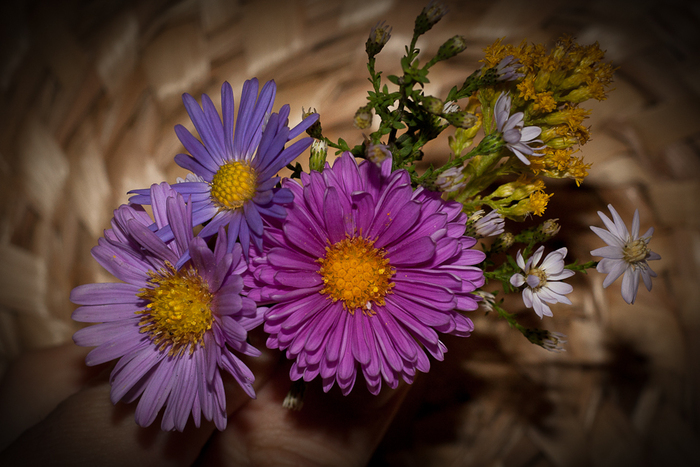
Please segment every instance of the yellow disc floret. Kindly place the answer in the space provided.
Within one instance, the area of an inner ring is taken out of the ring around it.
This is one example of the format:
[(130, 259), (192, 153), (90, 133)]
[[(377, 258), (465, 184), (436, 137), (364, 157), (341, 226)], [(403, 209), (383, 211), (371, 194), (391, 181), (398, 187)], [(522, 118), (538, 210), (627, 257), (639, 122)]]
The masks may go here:
[(383, 249), (378, 249), (373, 246), (374, 242), (358, 236), (346, 238), (332, 245), (326, 247), (326, 252), (324, 257), (317, 260), (321, 265), (319, 270), (325, 285), (320, 293), (328, 295), (334, 301), (342, 300), (344, 308), (352, 314), (360, 307), (365, 314), (374, 314), (371, 310), (372, 303), (380, 305), (385, 305), (384, 297), (395, 284), (390, 280), (395, 272), (395, 268), (391, 267)]
[(166, 267), (157, 272), (149, 272), (151, 286), (140, 289), (138, 296), (148, 301), (146, 308), (138, 313), (143, 315), (139, 323), (141, 327), (140, 332), (149, 334), (155, 346), (160, 350), (168, 349), (168, 355), (182, 354), (187, 348), (191, 354), (199, 344), (203, 344), (203, 336), (212, 326), (212, 313), (211, 309), (212, 295), (208, 289), (208, 285), (194, 269), (189, 268), (178, 271), (170, 264), (166, 262)]
[(245, 161), (230, 161), (221, 166), (214, 176), (211, 183), (211, 196), (220, 209), (233, 210), (242, 207), (245, 202), (251, 199), (255, 196), (257, 175), (252, 167)]

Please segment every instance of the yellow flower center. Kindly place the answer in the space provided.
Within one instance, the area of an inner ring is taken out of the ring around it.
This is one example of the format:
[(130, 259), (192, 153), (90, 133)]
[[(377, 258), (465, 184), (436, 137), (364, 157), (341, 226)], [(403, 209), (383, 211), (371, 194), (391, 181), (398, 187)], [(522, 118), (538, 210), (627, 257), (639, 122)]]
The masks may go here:
[(148, 333), (157, 349), (169, 349), (169, 355), (181, 354), (188, 348), (191, 355), (198, 344), (203, 345), (203, 336), (212, 326), (212, 313), (211, 309), (212, 295), (208, 289), (208, 285), (194, 269), (190, 268), (177, 271), (170, 263), (166, 263), (166, 268), (156, 272), (149, 272), (149, 282), (154, 286), (140, 289), (138, 296), (148, 301), (146, 308), (138, 313), (143, 315), (139, 323), (141, 333)]
[(256, 188), (256, 181), (257, 175), (252, 167), (245, 161), (230, 161), (220, 167), (214, 176), (211, 183), (211, 196), (220, 209), (233, 210), (242, 207), (244, 203), (254, 197)]
[(365, 314), (374, 314), (371, 309), (371, 302), (381, 305), (385, 304), (384, 297), (395, 284), (389, 280), (395, 272), (395, 268), (391, 267), (383, 249), (373, 248), (373, 241), (369, 241), (361, 237), (353, 237), (344, 239), (326, 248), (326, 253), (324, 257), (317, 260), (321, 265), (319, 272), (322, 276), (325, 286), (321, 291), (334, 301), (342, 300), (344, 308), (352, 314), (360, 307)]
[(639, 239), (632, 242), (627, 243), (623, 248), (623, 260), (628, 263), (633, 264), (640, 262), (645, 260), (651, 251), (644, 239)]

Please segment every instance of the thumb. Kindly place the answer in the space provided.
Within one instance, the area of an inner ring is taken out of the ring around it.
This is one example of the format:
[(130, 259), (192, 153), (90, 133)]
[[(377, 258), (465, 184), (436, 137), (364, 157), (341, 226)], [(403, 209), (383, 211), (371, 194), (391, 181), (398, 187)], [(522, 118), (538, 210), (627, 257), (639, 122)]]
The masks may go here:
[(303, 410), (297, 412), (286, 409), (281, 405), (290, 385), (287, 371), (280, 367), (274, 377), (258, 393), (258, 398), (246, 405), (229, 419), (228, 429), (214, 436), (203, 459), (205, 465), (244, 465), (267, 466), (292, 465), (331, 465), (340, 466), (365, 465), (378, 445), (407, 393), (410, 386), (402, 383), (397, 389), (384, 388), (378, 396), (373, 396), (360, 384), (347, 396), (343, 396), (336, 386), (326, 395), (317, 380), (308, 383)]

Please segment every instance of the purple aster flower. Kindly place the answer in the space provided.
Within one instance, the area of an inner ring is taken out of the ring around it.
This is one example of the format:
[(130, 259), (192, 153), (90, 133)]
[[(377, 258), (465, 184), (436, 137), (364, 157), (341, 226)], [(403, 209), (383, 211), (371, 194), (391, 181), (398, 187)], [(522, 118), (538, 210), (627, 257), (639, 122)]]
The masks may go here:
[(653, 227), (640, 237), (639, 233), (640, 223), (638, 209), (634, 214), (631, 235), (624, 222), (613, 206), (609, 204), (608, 207), (613, 217), (614, 222), (601, 212), (597, 212), (608, 230), (593, 226), (591, 228), (608, 246), (596, 249), (590, 252), (592, 255), (604, 257), (597, 265), (597, 271), (608, 275), (602, 284), (606, 288), (624, 273), (621, 289), (623, 299), (629, 304), (634, 303), (638, 291), (640, 275), (646, 287), (650, 292), (652, 287), (652, 277), (658, 276), (648, 265), (647, 261), (662, 259), (659, 255), (651, 251), (648, 245), (654, 231)]
[(507, 93), (502, 93), (498, 98), (495, 105), (494, 110), (498, 132), (502, 133), (507, 148), (511, 151), (526, 165), (531, 165), (526, 156), (542, 156), (534, 152), (540, 148), (531, 148), (528, 144), (535, 143), (542, 143), (542, 140), (536, 139), (541, 133), (541, 127), (533, 126), (524, 127), (524, 115), (521, 111), (510, 116), (511, 106), (511, 96)]
[(573, 291), (573, 286), (559, 281), (574, 275), (574, 270), (564, 269), (564, 258), (567, 253), (567, 248), (561, 248), (548, 254), (540, 266), (538, 266), (544, 251), (544, 246), (540, 246), (526, 264), (520, 251), (516, 254), (516, 262), (525, 274), (516, 273), (511, 277), (510, 282), (515, 287), (527, 286), (522, 291), (523, 301), (528, 308), (533, 308), (539, 317), (548, 316), (553, 316), (550, 307), (545, 303), (562, 303), (571, 304), (571, 302), (565, 295)]
[[(192, 200), (194, 226), (209, 221), (198, 235), (207, 238), (217, 233), (220, 226), (228, 226), (228, 252), (232, 251), (237, 240), (242, 244), (244, 255), (248, 256), (250, 239), (259, 251), (262, 247), (263, 222), (261, 216), (283, 218), (286, 212), (284, 205), (293, 201), (290, 190), (274, 188), (278, 181), (277, 172), (295, 159), (312, 144), (314, 138), (306, 137), (285, 148), (286, 143), (300, 135), (318, 119), (317, 113), (310, 115), (291, 131), (288, 127), (289, 105), (282, 106), (279, 114), (271, 112), (276, 91), (275, 81), (266, 82), (258, 96), (258, 80), (245, 81), (234, 131), (234, 99), (231, 85), (226, 82), (222, 85), (221, 98), (223, 122), (209, 96), (202, 94), (202, 108), (190, 94), (183, 94), (183, 100), (188, 113), (200, 137), (201, 142), (180, 124), (175, 127), (176, 134), (191, 155), (179, 154), (174, 158), (177, 164), (195, 174), (200, 180), (187, 180), (171, 187)], [(136, 195), (129, 201), (140, 204), (152, 204), (148, 189), (130, 191)], [(160, 235), (167, 240), (167, 228)]]
[[(248, 270), (239, 243), (228, 253), (225, 229), (220, 227), (213, 253), (201, 237), (194, 237), (192, 229), (192, 204), (185, 204), (182, 196), (163, 183), (150, 189), (156, 229), (169, 225), (173, 234), (173, 240), (163, 241), (152, 229), (153, 221), (140, 205), (123, 205), (115, 211), (111, 229), (107, 230), (92, 251), (93, 257), (108, 271), (124, 283), (97, 283), (76, 287), (71, 294), (71, 301), (82, 306), (74, 311), (72, 318), (78, 322), (98, 323), (75, 332), (74, 341), (80, 346), (96, 346), (85, 359), (89, 366), (119, 359), (111, 375), (111, 400), (130, 402), (141, 396), (134, 416), (140, 426), (149, 426), (165, 405), (161, 425), (163, 430), (183, 430), (191, 413), (195, 425), (199, 427), (202, 414), (222, 431), (226, 426), (226, 405), (221, 370), (230, 373), (250, 397), (255, 397), (252, 373), (233, 351), (256, 357), (261, 353), (246, 342), (247, 332), (262, 323), (264, 308), (257, 309), (254, 301), (246, 296), (242, 275)], [(190, 258), (181, 268), (175, 266), (186, 251)]]
[(266, 228), (264, 254), (250, 261), (258, 287), (250, 296), (260, 302), (276, 303), (265, 314), (265, 331), (270, 333), (266, 346), (285, 350), (288, 358), (294, 360), (290, 373), (291, 379), (309, 381), (320, 375), (326, 392), (337, 382), (344, 394), (348, 394), (354, 385), (358, 371), (362, 372), (370, 392), (377, 395), (384, 380), (390, 387), (396, 387), (400, 378), (411, 384), (417, 371), (427, 372), (430, 365), (426, 352), (441, 361), (446, 348), (438, 337), (438, 332), (468, 337), (474, 326), (460, 311), (476, 309), (478, 297), (470, 293), (485, 283), (482, 270), (476, 267), (485, 257), (483, 252), (471, 249), (477, 241), (464, 235), (466, 220), (459, 203), (442, 201), (439, 194), (422, 189), (412, 190), (408, 172), (404, 170), (391, 171), (391, 157), (380, 166), (365, 160), (359, 165), (349, 153), (344, 153), (331, 168), (328, 164), (323, 172), (302, 173), (303, 186), (288, 179), (282, 183), (294, 193), (295, 199), (285, 220)]

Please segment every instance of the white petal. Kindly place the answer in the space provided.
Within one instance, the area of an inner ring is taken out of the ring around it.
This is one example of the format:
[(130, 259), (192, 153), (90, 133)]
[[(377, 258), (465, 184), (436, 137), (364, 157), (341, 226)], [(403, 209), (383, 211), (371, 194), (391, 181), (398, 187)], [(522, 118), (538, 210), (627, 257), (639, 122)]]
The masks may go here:
[(634, 240), (638, 239), (639, 229), (640, 228), (639, 213), (638, 209), (636, 209), (633, 217), (633, 221), (632, 225), (631, 230), (632, 239)]
[(541, 133), (541, 128), (536, 126), (529, 126), (522, 129), (521, 135), (521, 141), (528, 142), (538, 137)]
[(630, 239), (629, 233), (625, 224), (621, 217), (614, 208), (610, 203), (608, 206), (612, 214), (617, 228), (617, 232), (620, 236), (622, 238), (626, 240)]
[(611, 284), (627, 270), (632, 269), (626, 262), (619, 260), (612, 262), (610, 271), (607, 276), (603, 283), (603, 288), (607, 287)]
[(533, 293), (531, 289), (529, 288), (525, 288), (522, 293), (523, 299), (524, 304), (529, 308), (532, 308), (533, 304)]
[(591, 251), (590, 254), (594, 256), (600, 256), (605, 258), (616, 259), (623, 259), (623, 253), (621, 248), (617, 246), (605, 246), (607, 247), (602, 247)]
[(574, 287), (569, 284), (562, 282), (548, 282), (547, 287), (555, 293), (561, 295), (565, 295), (571, 293)]
[(508, 146), (511, 151), (515, 154), (518, 159), (526, 165), (530, 165), (530, 161), (519, 151), (513, 147), (509, 146)]
[(532, 263), (534, 267), (538, 267), (537, 266), (543, 254), (544, 250), (544, 246), (540, 246), (535, 252), (531, 258), (532, 259)]
[(646, 287), (648, 291), (651, 291), (652, 287), (652, 279), (650, 274), (648, 270), (642, 270), (641, 272), (642, 278)]
[(535, 296), (533, 301), (534, 303), (534, 308), (539, 317), (543, 319), (543, 316), (547, 316), (552, 317), (553, 315), (550, 308), (539, 299), (539, 297)]
[(624, 247), (625, 241), (619, 237), (614, 235), (610, 232), (604, 229), (594, 226), (590, 226), (591, 230), (599, 236), (604, 242), (610, 246), (615, 246), (620, 248), (620, 249)]
[(546, 271), (548, 275), (551, 274), (559, 274), (563, 270), (564, 266), (563, 256), (557, 252), (551, 252), (545, 259), (542, 264), (541, 268)]
[(655, 229), (653, 228), (655, 227), (650, 227), (641, 238), (647, 239), (652, 237), (653, 234)]
[(625, 273), (623, 278), (622, 283), (621, 291), (623, 299), (629, 304), (633, 304), (635, 300), (638, 288), (639, 282), (639, 271), (629, 268)]
[(535, 288), (539, 285), (540, 281), (539, 277), (535, 275), (528, 275), (527, 280), (528, 287)]
[(555, 281), (563, 280), (572, 276), (576, 273), (574, 271), (570, 269), (564, 269), (558, 274), (552, 275), (548, 275), (548, 280)]
[(519, 287), (523, 285), (525, 281), (524, 276), (520, 274), (514, 274), (510, 279), (510, 283), (515, 287)]
[(524, 271), (526, 265), (521, 253), (521, 251), (519, 250), (516, 255), (516, 262), (520, 268)]

